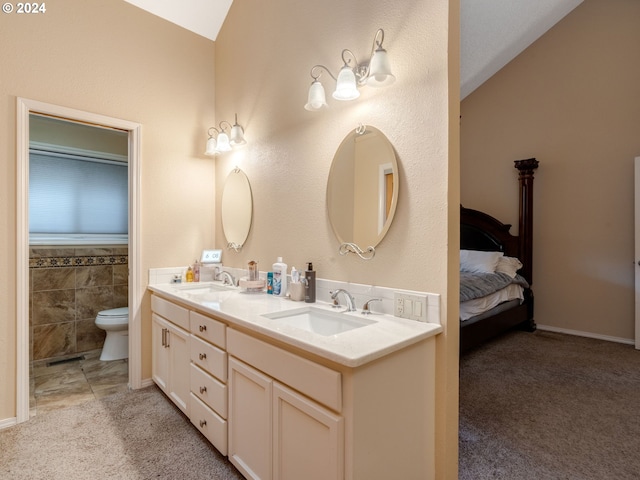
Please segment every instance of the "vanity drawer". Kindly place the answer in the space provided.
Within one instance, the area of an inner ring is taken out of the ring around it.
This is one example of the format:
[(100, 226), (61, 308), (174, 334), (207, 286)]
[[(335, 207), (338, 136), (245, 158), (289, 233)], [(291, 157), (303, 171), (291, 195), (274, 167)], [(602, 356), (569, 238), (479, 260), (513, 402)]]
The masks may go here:
[(226, 456), (227, 454), (227, 422), (208, 407), (197, 397), (191, 392), (191, 402), (190, 419), (192, 423), (211, 443), (221, 453)]
[(162, 298), (152, 294), (151, 301), (151, 307), (152, 311), (186, 330), (189, 330), (189, 311), (186, 309)]
[(342, 404), (341, 374), (324, 366), (311, 361), (245, 334), (229, 328), (227, 332), (227, 349), (228, 353), (242, 360), (272, 377), (325, 405), (337, 412), (341, 412)]
[(196, 312), (190, 311), (190, 326), (191, 332), (199, 337), (224, 349), (226, 346), (226, 340), (225, 335), (226, 325), (223, 323)]
[(190, 339), (190, 349), (191, 361), (223, 382), (227, 381), (227, 359), (226, 352), (214, 346), (191, 334)]
[(192, 362), (190, 370), (190, 386), (191, 392), (199, 398), (222, 417), (227, 419), (227, 386), (216, 379), (194, 364)]

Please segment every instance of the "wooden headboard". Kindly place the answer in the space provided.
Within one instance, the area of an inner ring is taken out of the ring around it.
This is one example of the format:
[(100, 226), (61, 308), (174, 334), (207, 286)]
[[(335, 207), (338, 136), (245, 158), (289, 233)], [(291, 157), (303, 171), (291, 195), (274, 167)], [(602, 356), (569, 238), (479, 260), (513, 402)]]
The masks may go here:
[(505, 255), (519, 258), (523, 264), (520, 274), (532, 285), (532, 256), (533, 246), (532, 242), (533, 214), (533, 187), (534, 171), (538, 166), (539, 162), (534, 158), (514, 161), (515, 168), (519, 170), (519, 235), (512, 235), (510, 231), (511, 225), (503, 223), (488, 214), (461, 206), (460, 217), (460, 248), (469, 250), (502, 251)]

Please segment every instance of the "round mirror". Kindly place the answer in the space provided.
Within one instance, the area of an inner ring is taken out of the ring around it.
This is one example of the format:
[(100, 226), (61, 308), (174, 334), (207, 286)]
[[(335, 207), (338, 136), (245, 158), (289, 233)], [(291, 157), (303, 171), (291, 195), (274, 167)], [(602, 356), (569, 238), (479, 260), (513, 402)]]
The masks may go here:
[(327, 205), (329, 218), (335, 234), (340, 242), (354, 244), (363, 250), (377, 246), (384, 237), (392, 222), (397, 205), (399, 181), (397, 159), (392, 145), (381, 131), (371, 126), (360, 126), (343, 140), (334, 157), (330, 171), (327, 188)]
[(226, 179), (222, 195), (221, 206), (221, 217), (223, 230), (229, 247), (239, 251), (247, 239), (250, 230), (252, 218), (252, 196), (249, 181), (246, 175), (239, 169), (234, 169)]

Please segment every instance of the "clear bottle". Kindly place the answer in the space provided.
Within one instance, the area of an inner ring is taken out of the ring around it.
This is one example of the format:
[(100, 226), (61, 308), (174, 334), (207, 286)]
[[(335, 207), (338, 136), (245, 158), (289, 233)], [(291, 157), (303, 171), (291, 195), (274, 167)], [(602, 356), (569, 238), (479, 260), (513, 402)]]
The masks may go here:
[(273, 264), (272, 268), (273, 274), (273, 295), (282, 297), (286, 296), (287, 290), (287, 264), (283, 262), (282, 257), (277, 257), (277, 261)]
[(198, 260), (196, 259), (194, 263), (193, 270), (193, 281), (195, 282), (199, 282), (200, 280), (200, 264)]

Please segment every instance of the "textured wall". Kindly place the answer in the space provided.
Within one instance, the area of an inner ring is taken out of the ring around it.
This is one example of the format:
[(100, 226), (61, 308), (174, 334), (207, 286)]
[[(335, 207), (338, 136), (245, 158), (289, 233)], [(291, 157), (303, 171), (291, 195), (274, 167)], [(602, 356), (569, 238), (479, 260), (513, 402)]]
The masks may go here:
[(634, 306), (633, 159), (640, 154), (640, 108), (638, 93), (640, 82), (640, 63), (638, 59), (640, 3), (634, 0), (587, 0), (496, 75), (462, 102), (461, 151), (462, 204), (486, 211), (505, 222), (518, 225), (518, 183), (512, 160), (537, 157), (540, 162), (534, 186), (534, 291), (536, 295), (536, 320), (538, 324), (630, 341), (634, 335)]

